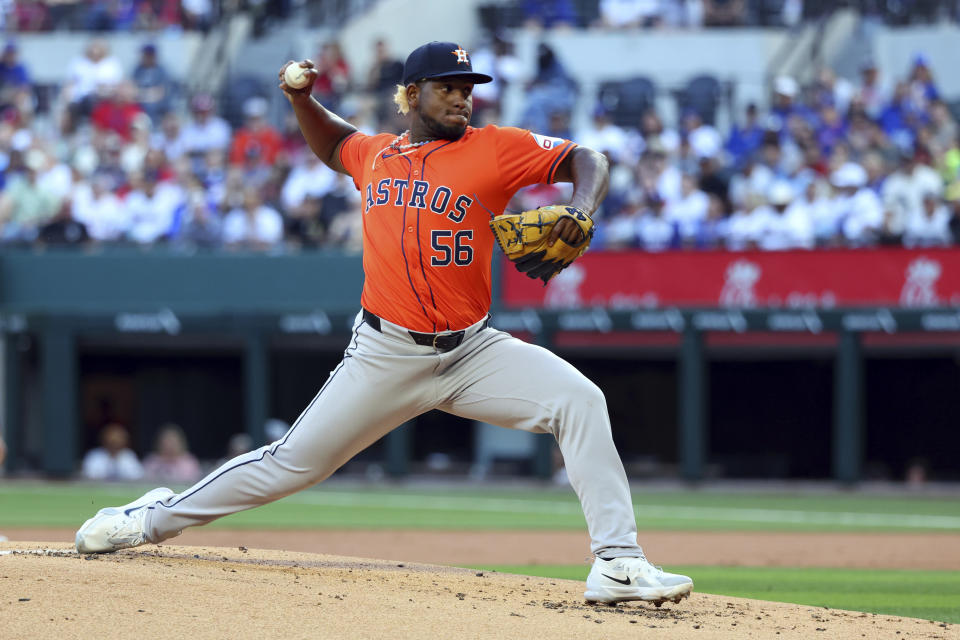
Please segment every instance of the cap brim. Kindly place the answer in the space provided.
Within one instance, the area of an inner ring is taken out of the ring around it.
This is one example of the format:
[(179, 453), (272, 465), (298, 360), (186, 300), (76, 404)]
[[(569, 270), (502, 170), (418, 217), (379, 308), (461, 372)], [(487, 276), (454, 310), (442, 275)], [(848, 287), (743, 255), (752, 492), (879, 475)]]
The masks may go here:
[(408, 80), (405, 84), (411, 84), (421, 79), (432, 80), (443, 78), (458, 78), (477, 84), (483, 84), (492, 82), (493, 78), (486, 74), (471, 72), (452, 71), (426, 76), (422, 76)]

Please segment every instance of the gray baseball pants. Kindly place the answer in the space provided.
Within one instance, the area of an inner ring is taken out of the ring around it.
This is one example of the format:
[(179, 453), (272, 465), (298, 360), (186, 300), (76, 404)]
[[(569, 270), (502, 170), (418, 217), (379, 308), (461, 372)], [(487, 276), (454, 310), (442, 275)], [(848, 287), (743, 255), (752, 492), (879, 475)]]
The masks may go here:
[(587, 523), (593, 553), (607, 557), (640, 555), (627, 477), (613, 442), (605, 400), (601, 390), (568, 363), (551, 352), (479, 323), (467, 328), (462, 344), (447, 352), (415, 344), (405, 329), (382, 320), (380, 332), (358, 316), (344, 357), (307, 408), (280, 440), (228, 461), (192, 487), (150, 508), (144, 521), (148, 541), (159, 542), (179, 534), (182, 529), (268, 503), (321, 482), (355, 455), (401, 424), (431, 409), (511, 428), (552, 435), (557, 439), (571, 484), (579, 498)]

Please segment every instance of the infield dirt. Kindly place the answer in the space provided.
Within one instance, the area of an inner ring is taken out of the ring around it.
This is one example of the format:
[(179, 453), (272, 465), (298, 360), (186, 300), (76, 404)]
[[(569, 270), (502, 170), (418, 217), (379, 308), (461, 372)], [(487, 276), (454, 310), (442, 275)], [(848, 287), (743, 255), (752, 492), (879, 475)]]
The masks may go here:
[(677, 605), (667, 604), (660, 608), (637, 603), (609, 606), (588, 604), (582, 599), (583, 582), (511, 575), (405, 562), (241, 548), (153, 546), (106, 555), (80, 557), (66, 544), (20, 542), (0, 544), (0, 637), (6, 638), (190, 638), (417, 638), (801, 638), (960, 638), (957, 627), (923, 620), (697, 594)]

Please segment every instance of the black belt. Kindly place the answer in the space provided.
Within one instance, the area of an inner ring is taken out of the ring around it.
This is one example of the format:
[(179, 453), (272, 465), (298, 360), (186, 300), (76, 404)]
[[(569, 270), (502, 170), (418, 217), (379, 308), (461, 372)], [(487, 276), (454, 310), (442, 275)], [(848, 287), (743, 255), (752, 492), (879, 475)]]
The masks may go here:
[[(449, 351), (457, 347), (462, 343), (465, 336), (465, 330), (447, 333), (422, 333), (409, 330), (407, 331), (411, 338), (416, 344), (424, 346), (431, 346), (442, 352)], [(362, 310), (362, 317), (371, 327), (381, 333), (381, 318), (365, 309)], [(489, 316), (483, 320), (480, 330), (484, 330), (488, 326)]]

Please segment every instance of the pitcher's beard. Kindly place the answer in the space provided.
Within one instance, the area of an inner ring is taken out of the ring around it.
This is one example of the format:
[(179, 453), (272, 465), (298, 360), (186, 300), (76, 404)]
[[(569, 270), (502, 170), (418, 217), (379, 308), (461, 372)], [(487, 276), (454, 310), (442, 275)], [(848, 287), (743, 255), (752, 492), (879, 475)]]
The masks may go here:
[(455, 141), (461, 138), (465, 133), (467, 124), (461, 125), (446, 125), (431, 117), (420, 114), (420, 118), (429, 137), (440, 139)]

